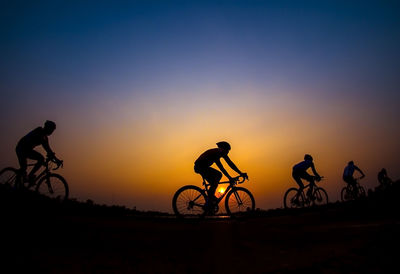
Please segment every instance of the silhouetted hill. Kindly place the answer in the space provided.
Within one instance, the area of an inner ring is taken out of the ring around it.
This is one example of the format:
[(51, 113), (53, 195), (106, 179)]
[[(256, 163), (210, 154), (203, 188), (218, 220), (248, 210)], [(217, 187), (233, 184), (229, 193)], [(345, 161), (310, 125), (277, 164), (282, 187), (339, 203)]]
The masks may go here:
[[(117, 205), (110, 206), (97, 204), (91, 200), (84, 202), (77, 201), (76, 199), (70, 199), (66, 201), (60, 201), (49, 198), (28, 190), (21, 191), (17, 191), (6, 186), (0, 184), (0, 209), (4, 214), (43, 215), (49, 214), (54, 215), (97, 216), (130, 217), (145, 218), (174, 216), (172, 214), (154, 211), (141, 211)], [(314, 212), (320, 214), (329, 213), (329, 215), (364, 215), (385, 214), (389, 215), (398, 213), (400, 209), (400, 182), (398, 181), (384, 191), (378, 188), (374, 191), (370, 190), (367, 197), (360, 199), (356, 201), (331, 203), (325, 206), (305, 208), (303, 209), (286, 209), (280, 208), (265, 210), (259, 209), (244, 216), (245, 217), (253, 218), (275, 216), (295, 215)]]
[(6, 273), (227, 273), (391, 273), (398, 265), (398, 247), (400, 243), (400, 230), (398, 197), (399, 193), (398, 185), (394, 185), (390, 190), (370, 192), (367, 198), (353, 202), (328, 204), (327, 206), (297, 210), (258, 210), (241, 218), (200, 219), (186, 220), (171, 218), (159, 218), (171, 215), (158, 212), (141, 212), (121, 206), (98, 205), (91, 201), (81, 202), (73, 200), (61, 203), (28, 191), (18, 192), (0, 186), (0, 206), (2, 245), (3, 251), (1, 269)]
[(0, 210), (7, 214), (20, 214), (27, 215), (31, 214), (40, 215), (44, 215), (48, 214), (86, 216), (107, 216), (122, 217), (126, 216), (147, 217), (168, 216), (168, 213), (153, 211), (140, 211), (122, 206), (114, 205), (110, 206), (97, 204), (91, 200), (84, 202), (77, 201), (76, 199), (70, 199), (66, 201), (61, 201), (53, 199), (40, 195), (34, 191), (24, 190), (17, 191), (6, 186), (0, 184)]

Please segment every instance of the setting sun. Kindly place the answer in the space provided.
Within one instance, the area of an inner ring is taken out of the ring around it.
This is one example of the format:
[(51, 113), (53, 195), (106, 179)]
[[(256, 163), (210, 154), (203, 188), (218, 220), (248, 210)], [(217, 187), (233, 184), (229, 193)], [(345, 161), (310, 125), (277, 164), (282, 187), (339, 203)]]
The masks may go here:
[[(3, 23), (11, 29), (1, 37), (7, 53), (0, 64), (2, 72), (0, 109), (2, 116), (0, 125), (4, 133), (0, 137), (1, 167), (10, 166), (19, 167), (15, 150), (18, 140), (48, 119), (57, 123), (57, 129), (49, 138), (50, 145), (58, 157), (64, 161), (63, 175), (69, 183), (71, 197), (83, 201), (90, 199), (100, 203), (125, 205), (143, 210), (171, 211), (171, 198), (179, 187), (189, 184), (201, 187), (202, 177), (193, 171), (194, 161), (205, 151), (215, 147), (218, 141), (228, 141), (232, 147), (229, 156), (241, 171), (246, 172), (250, 179), (242, 185), (253, 193), (259, 209), (282, 207), (284, 193), (288, 188), (297, 186), (291, 175), (291, 167), (302, 160), (305, 153), (313, 154), (317, 171), (327, 179), (320, 184), (328, 191), (330, 201), (336, 201), (343, 186), (342, 173), (347, 162), (353, 160), (367, 174), (362, 183), (367, 189), (377, 186), (377, 174), (384, 166), (393, 179), (399, 178), (400, 132), (398, 125), (400, 93), (397, 72), (399, 62), (397, 29), (390, 25), (399, 17), (388, 14), (368, 23), (363, 12), (355, 19), (338, 15), (339, 9), (328, 10), (306, 9), (293, 18), (289, 7), (279, 8), (264, 1), (243, 1), (242, 5), (229, 4), (206, 8), (190, 4), (164, 9), (142, 0), (144, 7), (134, 1), (110, 2), (99, 7), (82, 4), (78, 0), (70, 10), (55, 5), (53, 12), (39, 5), (37, 11), (27, 7), (24, 13), (16, 3), (9, 23)], [(238, 175), (222, 161), (231, 176)], [(216, 192), (221, 196), (226, 190), (226, 185)]]

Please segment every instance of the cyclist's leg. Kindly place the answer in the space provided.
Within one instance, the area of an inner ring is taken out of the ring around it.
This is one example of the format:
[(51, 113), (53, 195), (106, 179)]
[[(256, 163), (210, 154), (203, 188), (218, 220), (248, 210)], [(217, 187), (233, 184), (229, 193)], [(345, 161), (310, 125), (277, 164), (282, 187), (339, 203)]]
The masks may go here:
[(348, 188), (351, 189), (351, 195), (354, 197), (352, 198), (356, 198), (358, 194), (357, 183), (357, 181), (352, 177), (354, 176), (347, 176), (343, 178), (346, 183), (348, 184)]
[(314, 177), (306, 172), (305, 170), (301, 175), (301, 178), (307, 180), (310, 184), (309, 188), (307, 192), (307, 194), (310, 198), (313, 190), (314, 184)]
[(24, 180), (26, 179), (27, 162), (27, 158), (26, 154), (24, 150), (17, 146), (16, 148), (16, 152), (18, 160), (20, 167), (20, 173)]
[(353, 197), (357, 197), (358, 195), (358, 191), (357, 182), (351, 175), (348, 179), (348, 183), (352, 186), (353, 193)]
[(301, 172), (295, 171), (293, 171), (292, 174), (293, 179), (294, 179), (299, 186), (299, 189), (297, 194), (296, 197), (295, 201), (298, 202), (299, 196), (302, 192), (304, 188), (304, 185), (301, 179)]
[(26, 154), (27, 158), (37, 161), (33, 168), (32, 169), (29, 174), (29, 178), (34, 178), (34, 174), (39, 170), (42, 165), (44, 165), (45, 161), (43, 155), (38, 152), (34, 150), (31, 150)]
[(218, 186), (218, 184), (222, 177), (222, 173), (215, 169), (210, 167), (208, 167), (204, 169), (202, 173), (203, 177), (210, 183), (210, 187), (208, 191), (208, 195), (210, 199), (215, 200), (215, 192)]

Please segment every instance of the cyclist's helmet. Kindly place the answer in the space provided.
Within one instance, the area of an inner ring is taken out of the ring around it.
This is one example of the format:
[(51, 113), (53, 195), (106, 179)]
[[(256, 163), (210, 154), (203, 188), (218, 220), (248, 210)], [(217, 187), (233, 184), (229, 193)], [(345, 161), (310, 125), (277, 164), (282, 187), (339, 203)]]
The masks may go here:
[(313, 159), (311, 155), (307, 154), (304, 155), (304, 160), (305, 160), (308, 161), (306, 160), (313, 161)]
[(50, 130), (50, 131), (54, 131), (56, 129), (56, 125), (55, 122), (49, 120), (46, 120), (45, 124), (44, 122), (44, 128)]
[(229, 143), (224, 141), (220, 141), (222, 142), (218, 142), (217, 145), (218, 147), (228, 151), (232, 150), (231, 149), (231, 147)]

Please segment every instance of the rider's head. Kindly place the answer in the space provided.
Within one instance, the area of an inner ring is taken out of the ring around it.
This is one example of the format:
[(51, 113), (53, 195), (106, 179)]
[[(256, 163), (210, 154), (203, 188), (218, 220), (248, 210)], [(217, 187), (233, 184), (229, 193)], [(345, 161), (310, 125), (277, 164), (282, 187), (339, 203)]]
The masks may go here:
[(220, 148), (224, 150), (225, 150), (226, 154), (227, 153), (230, 151), (231, 147), (229, 143), (224, 141), (219, 142), (217, 144), (218, 148)]
[(56, 128), (56, 124), (52, 121), (47, 120), (44, 124), (44, 128), (45, 132), (47, 135), (51, 135), (53, 133)]
[(348, 164), (349, 165), (354, 165), (354, 162), (353, 161), (349, 161)]
[(304, 155), (304, 160), (309, 161), (313, 161), (313, 159), (311, 155), (307, 154)]

